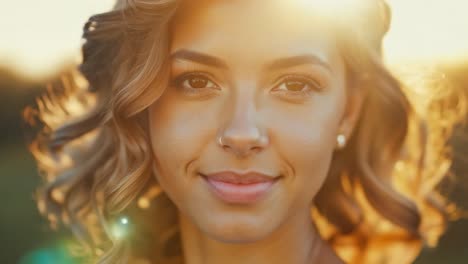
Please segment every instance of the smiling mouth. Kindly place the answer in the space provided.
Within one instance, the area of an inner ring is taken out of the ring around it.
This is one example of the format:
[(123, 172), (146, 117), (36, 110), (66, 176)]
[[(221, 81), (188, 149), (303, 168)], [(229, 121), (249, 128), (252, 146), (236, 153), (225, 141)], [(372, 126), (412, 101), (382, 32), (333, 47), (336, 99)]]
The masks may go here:
[(271, 192), (272, 189), (281, 177), (262, 177), (253, 176), (250, 178), (232, 178), (231, 176), (219, 177), (208, 176), (200, 174), (209, 187), (212, 193), (218, 198), (228, 203), (243, 204), (251, 204), (257, 202)]

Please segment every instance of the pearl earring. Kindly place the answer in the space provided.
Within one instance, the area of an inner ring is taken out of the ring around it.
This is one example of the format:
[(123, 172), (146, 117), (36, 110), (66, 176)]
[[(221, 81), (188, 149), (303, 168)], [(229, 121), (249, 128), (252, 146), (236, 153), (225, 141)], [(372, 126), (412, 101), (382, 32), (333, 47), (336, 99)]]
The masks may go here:
[(343, 134), (339, 134), (336, 139), (337, 143), (338, 150), (339, 149), (343, 149), (346, 145), (346, 140), (347, 140), (345, 135)]

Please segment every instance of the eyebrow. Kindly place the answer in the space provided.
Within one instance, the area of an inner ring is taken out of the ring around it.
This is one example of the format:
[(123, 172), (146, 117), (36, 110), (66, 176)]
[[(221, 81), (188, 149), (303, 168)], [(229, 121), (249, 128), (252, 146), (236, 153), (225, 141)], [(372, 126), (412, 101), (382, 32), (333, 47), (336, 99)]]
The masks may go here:
[[(317, 64), (327, 69), (332, 72), (332, 68), (328, 63), (321, 59), (317, 56), (309, 54), (295, 56), (277, 59), (267, 65), (266, 68), (268, 70), (277, 70), (290, 67), (306, 64)], [(229, 68), (226, 62), (219, 58), (206, 54), (198, 52), (185, 49), (182, 49), (175, 52), (170, 56), (172, 60), (185, 60), (207, 65), (220, 68), (227, 69)]]
[(184, 49), (181, 49), (171, 55), (171, 59), (176, 60), (185, 60), (192, 61), (197, 63), (204, 64), (210, 66), (226, 69), (228, 68), (228, 65), (222, 60), (216, 57), (209, 55), (197, 52)]
[(277, 70), (301, 65), (306, 64), (316, 64), (321, 66), (327, 69), (331, 72), (333, 72), (332, 68), (331, 68), (330, 64), (329, 64), (317, 56), (310, 54), (306, 54), (304, 55), (300, 55), (291, 57), (283, 58), (282, 58), (275, 60), (267, 66), (268, 71), (269, 70)]

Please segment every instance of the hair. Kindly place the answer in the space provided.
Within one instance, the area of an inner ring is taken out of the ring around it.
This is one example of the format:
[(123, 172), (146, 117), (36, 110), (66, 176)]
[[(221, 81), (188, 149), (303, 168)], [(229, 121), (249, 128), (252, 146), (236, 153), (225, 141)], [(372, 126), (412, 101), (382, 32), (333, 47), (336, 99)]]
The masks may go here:
[[(44, 176), (44, 183), (37, 192), (37, 201), (40, 212), (54, 224), (65, 223), (84, 244), (99, 263), (127, 263), (133, 254), (129, 243), (112, 233), (114, 219), (148, 192), (155, 196), (154, 188), (157, 184), (152, 167), (154, 159), (149, 142), (146, 110), (163, 92), (170, 72), (166, 64), (169, 51), (170, 34), (169, 26), (179, 4), (177, 0), (119, 0), (112, 11), (92, 16), (84, 27), (82, 52), (83, 58), (78, 70), (64, 74), (59, 82), (50, 84), (49, 91), (37, 100), (37, 106), (26, 108), (25, 119), (42, 125), (29, 148), (37, 161), (40, 174)], [(345, 148), (335, 153), (327, 180), (317, 195), (311, 214), (322, 236), (334, 247), (338, 254), (350, 263), (366, 261), (372, 263), (399, 243), (414, 251), (406, 262), (418, 254), (422, 245), (434, 245), (445, 229), (453, 208), (449, 201), (439, 193), (437, 186), (449, 174), (452, 158), (448, 140), (455, 125), (465, 114), (464, 98), (451, 89), (424, 88), (424, 95), (419, 90), (406, 86), (387, 69), (382, 60), (382, 40), (389, 28), (391, 15), (389, 7), (382, 1), (368, 1), (366, 8), (356, 12), (350, 29), (346, 20), (335, 21), (339, 49), (346, 64), (349, 89), (363, 89), (366, 96), (356, 128)], [(160, 230), (153, 235), (157, 241), (167, 238), (163, 233), (173, 223), (169, 211), (174, 211), (174, 204), (162, 205), (152, 228)], [(154, 258), (164, 263), (159, 253)]]

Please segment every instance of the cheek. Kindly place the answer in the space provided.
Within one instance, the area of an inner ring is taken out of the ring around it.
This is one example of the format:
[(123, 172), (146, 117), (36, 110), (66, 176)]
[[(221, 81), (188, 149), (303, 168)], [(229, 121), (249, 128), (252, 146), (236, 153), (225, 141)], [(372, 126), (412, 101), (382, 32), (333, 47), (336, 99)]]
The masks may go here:
[(311, 201), (322, 185), (325, 179), (329, 169), (332, 155), (336, 145), (336, 136), (338, 129), (342, 109), (331, 102), (334, 100), (322, 100), (321, 102), (307, 108), (303, 107), (291, 108), (286, 111), (278, 111), (273, 115), (276, 121), (273, 128), (277, 151), (282, 155), (282, 160), (286, 161), (293, 171), (293, 176), (290, 180), (293, 193), (300, 193), (300, 196), (307, 197), (307, 201)]
[(194, 158), (199, 156), (201, 151), (202, 147), (210, 137), (210, 128), (209, 123), (210, 117), (205, 114), (201, 115), (194, 109), (183, 104), (170, 94), (165, 94), (148, 109), (149, 115), (150, 138), (153, 151), (156, 161), (156, 166), (158, 170), (157, 176), (159, 181), (163, 188), (168, 184), (172, 184), (169, 188), (173, 185), (181, 181), (188, 181), (191, 179), (187, 175), (187, 166)]

